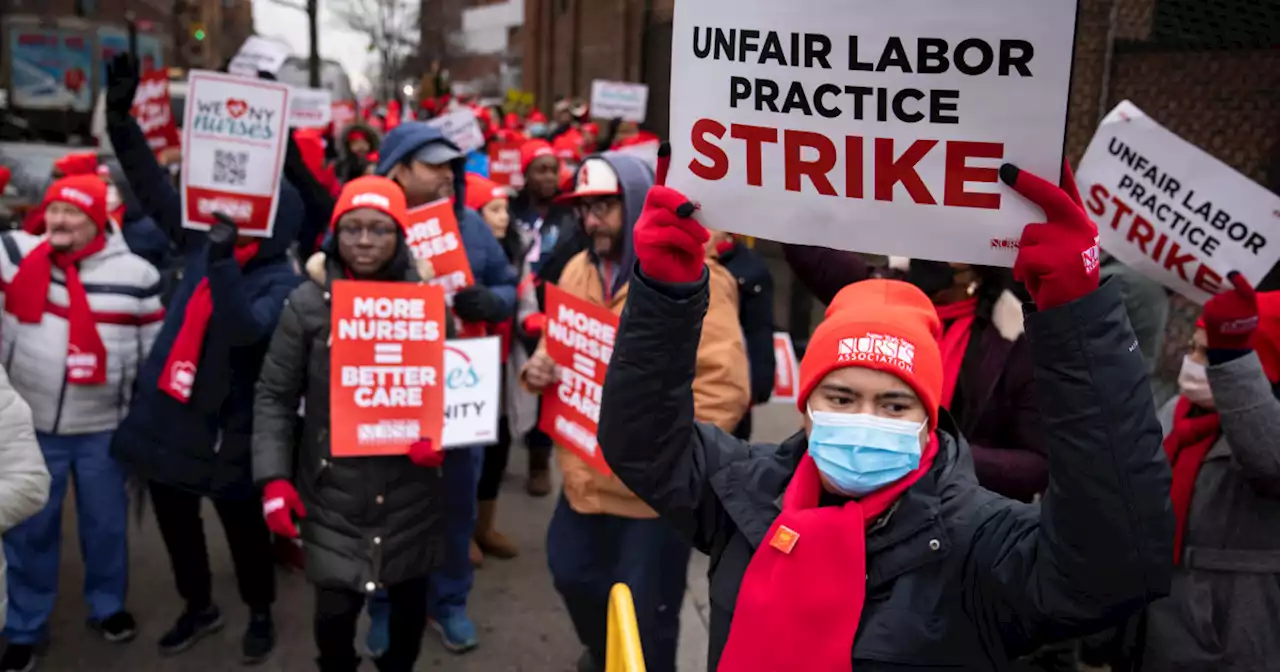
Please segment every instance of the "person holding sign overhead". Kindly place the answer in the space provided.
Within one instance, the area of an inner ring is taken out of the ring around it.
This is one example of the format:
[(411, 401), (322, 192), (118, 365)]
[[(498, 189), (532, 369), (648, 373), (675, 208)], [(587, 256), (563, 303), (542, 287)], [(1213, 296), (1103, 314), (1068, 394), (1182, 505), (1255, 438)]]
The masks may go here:
[(241, 235), (239, 222), (214, 209), (207, 231), (184, 227), (183, 198), (155, 157), (129, 109), (138, 83), (137, 62), (122, 53), (108, 66), (107, 130), (133, 194), (185, 257), (181, 278), (169, 301), (164, 322), (149, 356), (140, 368), (134, 399), (112, 442), (112, 454), (146, 482), (184, 609), (158, 643), (162, 655), (177, 655), (224, 626), (223, 614), (213, 600), (208, 553), (201, 518), (201, 497), (211, 498), (224, 528), (235, 568), (240, 597), (250, 612), (242, 643), (242, 659), (251, 663), (264, 661), (274, 649), (276, 638), (271, 609), (277, 595), (270, 534), (263, 521), (251, 474), (252, 396), (267, 345), (281, 313), (284, 300), (301, 281), (287, 253), (302, 228), (305, 200), (290, 179), (280, 178), (274, 221), (266, 238)]
[[(427, 621), (428, 575), (444, 558), (445, 516), (442, 500), (444, 452), (429, 439), (411, 443), (407, 456), (341, 457), (331, 427), (330, 353), (334, 335), (330, 302), (333, 280), (418, 283), (422, 278), (404, 240), (405, 198), (395, 182), (371, 175), (348, 182), (340, 194), (331, 225), (333, 234), (325, 248), (306, 263), (308, 279), (290, 295), (264, 361), (254, 400), (253, 468), (255, 481), (262, 487), (263, 511), (268, 526), (278, 535), (295, 538), (300, 535), (294, 519), (300, 520), (308, 580), (316, 586), (315, 633), (321, 671), (352, 672), (360, 664), (353, 645), (356, 623), (368, 595), (385, 589), (389, 600), (389, 647), (377, 662), (383, 672), (410, 672), (418, 655)], [(294, 427), (300, 402), (304, 397), (309, 401), (301, 447), (296, 447)], [(412, 322), (405, 325), (406, 340), (440, 322), (436, 321), (419, 330)], [(397, 404), (393, 388), (385, 404)], [(444, 338), (452, 322), (448, 321), (437, 338)]]
[(637, 264), (605, 382), (598, 435), (605, 458), (618, 477), (701, 551), (711, 555), (709, 669), (730, 672), (910, 668), (1009, 669), (1012, 660), (1042, 644), (1101, 629), (1169, 593), (1173, 522), (1168, 506), (1169, 476), (1144, 364), (1115, 286), (1099, 286), (1097, 229), (1067, 191), (1005, 163), (1000, 178), (1044, 210), (1047, 223), (1025, 226), (1014, 271), (1040, 309), (1026, 318), (1050, 456), (1050, 492), (1040, 505), (1022, 504), (979, 487), (966, 441), (941, 403), (944, 377), (940, 318), (925, 293), (908, 283), (880, 278), (852, 284), (834, 296), (801, 361), (798, 409), (805, 414), (801, 431), (777, 446), (750, 444), (695, 419), (696, 396), (692, 391), (709, 300), (708, 273), (701, 268), (708, 232), (692, 217), (696, 206), (674, 189), (654, 187), (635, 231)]
[[(616, 581), (628, 584), (634, 597), (647, 669), (653, 672), (673, 672), (690, 547), (653, 510), (614, 475), (601, 472), (577, 451), (571, 436), (556, 437), (565, 487), (547, 532), (548, 562), (557, 590), (561, 595), (585, 650), (579, 670), (600, 670), (605, 663), (606, 615), (610, 589)], [(568, 262), (557, 286), (564, 292), (618, 314), (628, 302), (635, 261), (633, 230), (655, 176), (639, 158), (608, 153), (587, 158), (579, 169), (575, 190), (563, 197), (577, 207), (588, 248)], [(737, 288), (733, 277), (713, 259), (707, 262), (711, 291), (701, 339), (695, 339), (697, 375), (690, 380), (697, 407), (690, 410), (697, 418), (728, 432), (734, 429), (750, 405), (749, 368), (738, 319)], [(521, 373), (522, 384), (535, 393), (550, 392), (560, 378), (575, 375), (551, 359), (545, 335)], [(652, 389), (664, 357), (654, 353), (654, 379), (636, 388)], [(653, 437), (662, 424), (652, 424), (633, 438)], [(549, 400), (543, 400), (544, 427)]]
[[(438, 129), (421, 122), (405, 122), (389, 133), (382, 142), (376, 173), (394, 180), (402, 189), (410, 209), (445, 198), (452, 198), (462, 243), (476, 283), (455, 293), (452, 310), (461, 321), (492, 326), (512, 316), (516, 302), (516, 274), (499, 243), (478, 213), (466, 206), (465, 157)], [(449, 451), (445, 466), (449, 537), (447, 560), (431, 581), (433, 626), (438, 629), (447, 648), (459, 653), (477, 646), (476, 629), (465, 611), (474, 576), (470, 552), (477, 516), (477, 488), (483, 462), (483, 447)]]
[[(1170, 597), (1152, 604), (1147, 612), (1141, 659), (1143, 670), (1183, 670), (1193, 672), (1272, 669), (1280, 655), (1275, 618), (1268, 605), (1280, 602), (1280, 492), (1280, 441), (1276, 437), (1280, 414), (1280, 292), (1257, 293), (1240, 273), (1228, 273), (1227, 280), (1234, 288), (1216, 295), (1206, 303), (1178, 379), (1181, 392), (1158, 413), (1165, 433), (1164, 447), (1173, 473), (1171, 499), (1177, 525), (1173, 561), (1176, 565)], [(1207, 628), (1220, 636), (1211, 643), (1200, 636)]]

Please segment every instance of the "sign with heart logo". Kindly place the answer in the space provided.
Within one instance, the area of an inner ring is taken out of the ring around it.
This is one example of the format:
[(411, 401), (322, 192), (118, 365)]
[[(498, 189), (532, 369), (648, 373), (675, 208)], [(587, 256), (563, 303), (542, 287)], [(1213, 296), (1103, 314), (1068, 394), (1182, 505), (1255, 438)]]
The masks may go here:
[(189, 75), (188, 92), (182, 133), (182, 184), (184, 227), (197, 230), (208, 230), (220, 215), (232, 218), (242, 236), (271, 237), (288, 135), (291, 88), (286, 84), (204, 71), (192, 71)]

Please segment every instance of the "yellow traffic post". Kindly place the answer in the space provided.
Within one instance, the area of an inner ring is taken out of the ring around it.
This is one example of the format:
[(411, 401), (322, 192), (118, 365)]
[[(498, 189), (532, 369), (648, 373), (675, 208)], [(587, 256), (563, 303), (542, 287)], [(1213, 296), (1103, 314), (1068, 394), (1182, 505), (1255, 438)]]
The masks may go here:
[(611, 590), (608, 609), (606, 663), (605, 672), (645, 672), (645, 666), (632, 595), (628, 586), (622, 583), (616, 583)]

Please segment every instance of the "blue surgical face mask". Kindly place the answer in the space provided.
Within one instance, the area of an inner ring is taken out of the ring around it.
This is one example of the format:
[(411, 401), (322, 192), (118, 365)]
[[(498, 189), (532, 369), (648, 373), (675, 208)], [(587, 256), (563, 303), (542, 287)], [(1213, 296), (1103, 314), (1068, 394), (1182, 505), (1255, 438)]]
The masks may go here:
[(869, 414), (849, 414), (808, 410), (812, 425), (808, 441), (808, 450), (821, 474), (842, 493), (854, 497), (865, 495), (902, 478), (919, 466), (922, 451), (920, 433), (925, 423), (885, 418)]

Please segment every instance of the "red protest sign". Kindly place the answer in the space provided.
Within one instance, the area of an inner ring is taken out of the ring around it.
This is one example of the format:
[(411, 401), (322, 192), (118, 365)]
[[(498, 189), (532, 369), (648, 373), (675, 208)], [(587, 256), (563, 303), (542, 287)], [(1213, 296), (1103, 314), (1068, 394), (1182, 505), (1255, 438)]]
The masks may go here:
[(773, 345), (775, 357), (775, 378), (772, 396), (770, 400), (777, 403), (794, 403), (798, 394), (799, 380), (798, 363), (789, 333), (783, 332), (775, 332), (773, 336)]
[(611, 470), (599, 452), (596, 436), (603, 385), (608, 364), (612, 354), (619, 318), (607, 308), (592, 304), (549, 284), (546, 288), (546, 323), (544, 341), (547, 353), (558, 365), (558, 383), (543, 395), (539, 427), (558, 444), (573, 451), (601, 473), (610, 474)]
[(424, 284), (345, 281), (333, 282), (330, 365), (330, 400), (331, 450), (333, 457), (348, 457), (407, 454), (411, 444), (421, 439), (431, 439), (438, 448), (442, 445), (444, 389), (440, 378), (444, 360), (445, 318), (443, 290)]
[(406, 221), (407, 243), (416, 258), (429, 261), (434, 274), (429, 283), (444, 289), (447, 304), (451, 305), (453, 295), (459, 290), (474, 284), (474, 280), (451, 201), (445, 198), (410, 210)]
[(520, 142), (508, 142), (494, 142), (490, 144), (489, 156), (490, 160), (490, 179), (501, 186), (507, 186), (517, 190), (523, 187), (524, 177), (521, 168), (521, 161)]
[(168, 73), (163, 70), (156, 70), (141, 76), (132, 107), (132, 114), (146, 137), (149, 145), (155, 154), (180, 146), (179, 130), (173, 118)]

